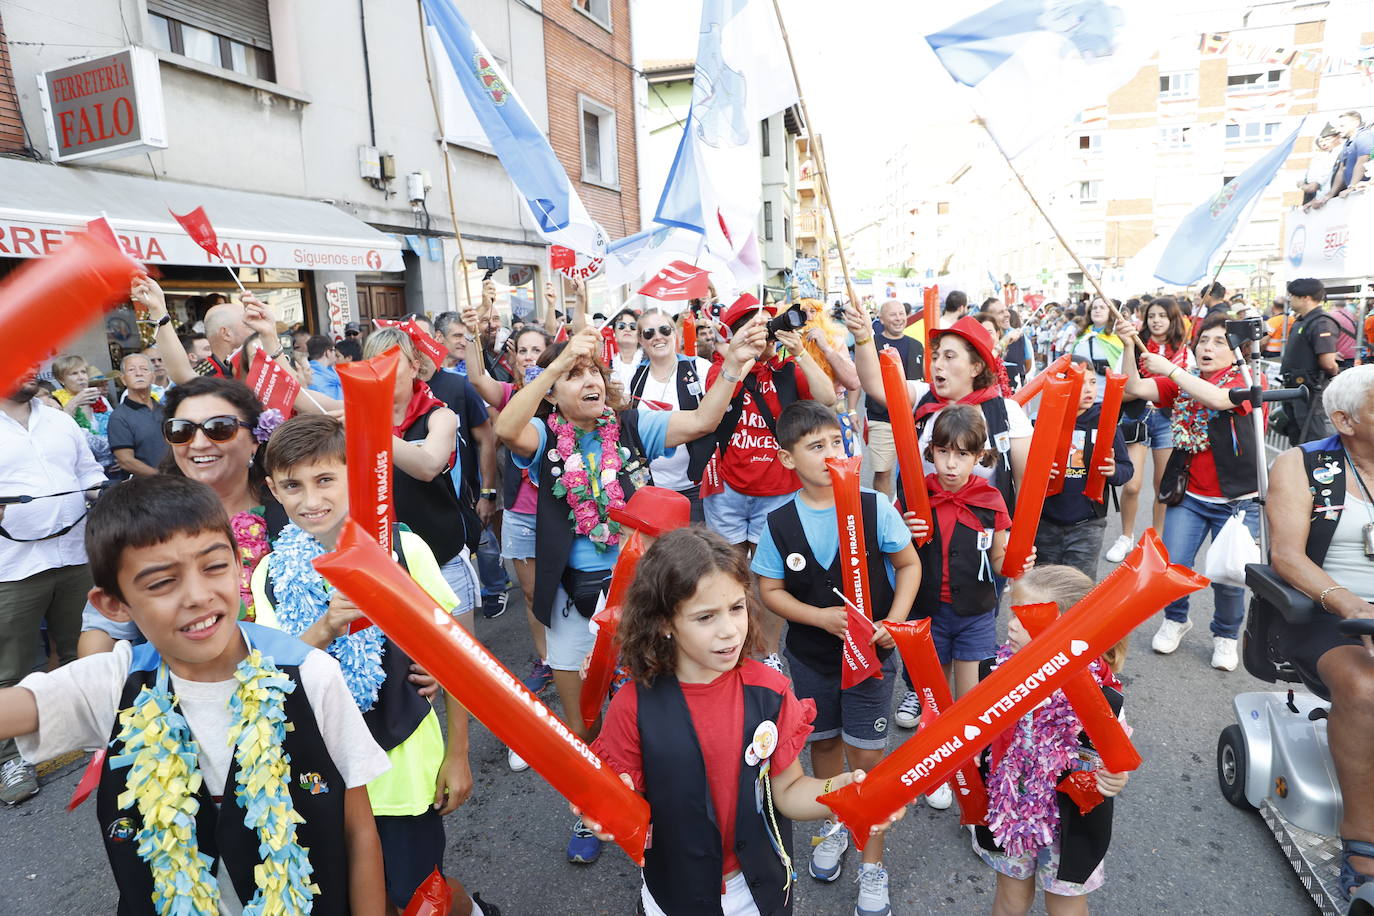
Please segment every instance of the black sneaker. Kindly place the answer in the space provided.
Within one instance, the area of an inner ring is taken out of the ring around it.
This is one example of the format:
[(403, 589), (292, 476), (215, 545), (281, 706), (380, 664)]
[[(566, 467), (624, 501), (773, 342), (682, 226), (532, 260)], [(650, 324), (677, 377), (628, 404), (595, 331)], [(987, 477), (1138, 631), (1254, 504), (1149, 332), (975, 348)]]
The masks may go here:
[(525, 687), (536, 695), (542, 694), (553, 682), (553, 671), (546, 663), (541, 660), (536, 659), (532, 667), (531, 673), (522, 682)]
[(500, 916), (501, 912), (497, 906), (491, 903), (483, 901), (478, 892), (471, 895), (474, 903), (484, 916)]
[(488, 596), (483, 599), (482, 606), (482, 612), (485, 619), (494, 619), (500, 617), (507, 609), (509, 594), (508, 592), (503, 592), (497, 595)]

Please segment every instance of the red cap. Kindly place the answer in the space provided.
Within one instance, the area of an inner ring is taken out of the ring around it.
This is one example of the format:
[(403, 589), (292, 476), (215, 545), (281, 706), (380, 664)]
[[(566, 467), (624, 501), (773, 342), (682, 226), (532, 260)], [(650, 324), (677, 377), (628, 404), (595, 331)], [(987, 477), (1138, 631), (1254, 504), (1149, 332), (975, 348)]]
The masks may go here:
[[(748, 293), (743, 293), (720, 317), (720, 321), (733, 331), (735, 325), (743, 319), (748, 318), (759, 308), (759, 299)], [(771, 317), (777, 313), (776, 305), (763, 307)]]
[(690, 501), (685, 495), (666, 488), (648, 486), (637, 489), (623, 508), (611, 507), (609, 514), (611, 519), (625, 527), (640, 531), (644, 535), (659, 537), (669, 531), (690, 526)]
[(932, 340), (946, 334), (953, 334), (959, 336), (969, 343), (990, 372), (995, 375), (1000, 361), (994, 354), (994, 343), (986, 328), (972, 316), (966, 316), (948, 328), (938, 329), (929, 332), (929, 338)]

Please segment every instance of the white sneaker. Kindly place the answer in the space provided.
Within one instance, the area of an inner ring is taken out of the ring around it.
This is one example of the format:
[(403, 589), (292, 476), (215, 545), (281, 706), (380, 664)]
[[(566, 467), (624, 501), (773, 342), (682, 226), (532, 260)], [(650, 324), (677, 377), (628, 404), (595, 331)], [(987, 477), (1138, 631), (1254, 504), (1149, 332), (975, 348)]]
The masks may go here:
[(766, 656), (762, 660), (763, 663), (780, 673), (785, 674), (782, 658), (775, 652)]
[(1105, 558), (1108, 562), (1115, 563), (1121, 563), (1134, 546), (1134, 542), (1126, 535), (1122, 535), (1117, 538), (1105, 553)]
[(521, 772), (529, 768), (529, 764), (513, 751), (508, 749), (508, 764), (511, 771), (516, 772)]
[(1238, 639), (1215, 636), (1213, 640), (1214, 650), (1211, 662), (1211, 667), (1224, 671), (1234, 671), (1239, 664)]
[(907, 691), (896, 712), (894, 718), (898, 726), (909, 729), (915, 728), (919, 722), (921, 711), (921, 704), (919, 696), (913, 691)]
[(846, 828), (841, 827), (833, 833), (828, 833), (834, 825), (832, 820), (825, 820), (820, 834), (812, 838), (813, 847), (808, 868), (810, 875), (815, 879), (826, 882), (834, 882), (842, 871), (843, 856), (849, 845), (849, 835)]
[(1152, 639), (1152, 648), (1154, 652), (1165, 655), (1170, 654), (1177, 650), (1184, 636), (1192, 629), (1193, 625), (1191, 621), (1177, 622), (1166, 618)]
[(953, 793), (949, 784), (945, 783), (933, 792), (925, 796), (927, 805), (931, 808), (937, 810), (945, 810), (951, 807), (953, 803)]
[(853, 916), (890, 916), (891, 912), (888, 890), (888, 874), (881, 863), (863, 863), (856, 880), (859, 884), (859, 891)]

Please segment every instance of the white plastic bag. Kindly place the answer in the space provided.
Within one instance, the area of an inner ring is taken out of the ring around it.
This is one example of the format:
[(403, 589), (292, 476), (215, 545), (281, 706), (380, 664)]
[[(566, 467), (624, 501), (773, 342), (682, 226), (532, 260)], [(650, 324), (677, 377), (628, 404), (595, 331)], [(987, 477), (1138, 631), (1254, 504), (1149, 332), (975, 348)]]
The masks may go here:
[(1258, 545), (1245, 524), (1245, 511), (1237, 511), (1224, 525), (1213, 541), (1209, 549), (1204, 574), (1215, 583), (1245, 587), (1245, 565), (1252, 563), (1258, 563), (1262, 561)]

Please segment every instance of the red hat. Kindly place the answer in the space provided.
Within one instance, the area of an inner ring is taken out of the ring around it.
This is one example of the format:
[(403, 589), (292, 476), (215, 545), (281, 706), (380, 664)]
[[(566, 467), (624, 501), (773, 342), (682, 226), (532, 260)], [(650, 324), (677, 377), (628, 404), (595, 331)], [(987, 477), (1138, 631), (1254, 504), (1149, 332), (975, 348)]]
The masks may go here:
[(623, 508), (611, 507), (609, 514), (611, 519), (625, 527), (639, 531), (647, 536), (658, 537), (672, 530), (690, 526), (690, 501), (685, 495), (666, 488), (648, 486), (637, 489)]
[(989, 371), (995, 375), (1001, 362), (994, 354), (994, 342), (985, 327), (972, 316), (966, 316), (947, 328), (933, 330), (929, 334), (929, 339), (932, 340), (946, 334), (953, 334), (959, 336), (972, 346)]
[[(752, 313), (759, 309), (759, 300), (750, 293), (743, 293), (720, 317), (720, 322), (733, 331), (735, 324), (746, 318), (752, 317)], [(771, 317), (777, 313), (777, 306), (775, 305), (764, 306), (764, 310), (768, 312)]]

